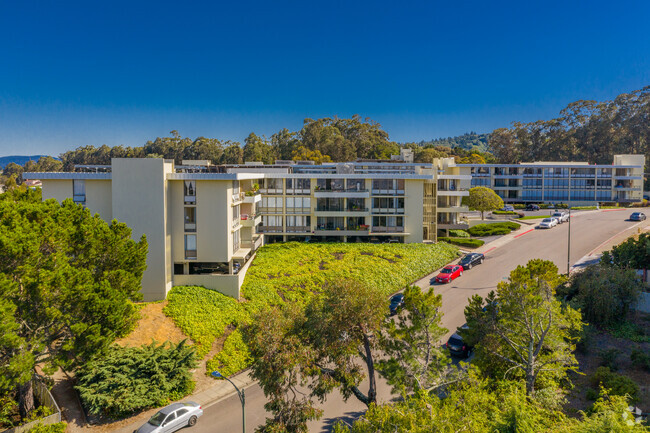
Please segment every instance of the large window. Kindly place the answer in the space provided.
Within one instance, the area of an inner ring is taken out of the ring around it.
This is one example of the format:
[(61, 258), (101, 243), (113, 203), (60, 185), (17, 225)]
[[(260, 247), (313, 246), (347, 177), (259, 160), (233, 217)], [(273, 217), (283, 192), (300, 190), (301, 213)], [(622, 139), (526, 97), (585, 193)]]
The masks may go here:
[(344, 198), (317, 198), (317, 206), (316, 211), (344, 211)]
[(345, 230), (345, 219), (342, 217), (317, 217), (317, 224), (316, 229), (319, 230)]
[(81, 204), (85, 204), (86, 200), (85, 180), (73, 179), (73, 202)]
[(372, 213), (404, 213), (404, 198), (400, 197), (396, 198), (390, 197), (373, 197), (373, 206)]
[(346, 190), (349, 191), (365, 191), (365, 179), (347, 179), (346, 182)]
[(286, 213), (311, 213), (311, 204), (310, 197), (286, 197)]
[(403, 217), (399, 216), (373, 216), (373, 224), (372, 231), (379, 232), (403, 232), (404, 229), (403, 224)]
[(197, 245), (196, 241), (197, 239), (196, 235), (191, 234), (193, 235), (185, 235), (185, 258), (188, 259), (195, 259), (197, 256)]
[(373, 179), (372, 183), (372, 187), (373, 193), (378, 194), (404, 194), (404, 179)]
[(232, 209), (232, 228), (236, 227), (240, 225), (240, 206), (234, 206)]
[(192, 204), (196, 203), (196, 188), (195, 181), (190, 181), (186, 180), (185, 182), (184, 180), (184, 200), (185, 204)]
[(282, 221), (283, 217), (280, 215), (262, 215), (262, 224), (259, 231), (266, 233), (273, 232), (283, 232)]
[(238, 230), (232, 234), (233, 238), (233, 253), (235, 253), (240, 247), (240, 231)]
[(262, 180), (262, 184), (260, 189), (263, 194), (283, 194), (283, 179), (279, 178), (266, 178)]
[(310, 194), (311, 184), (311, 179), (297, 179), (288, 178), (286, 181), (286, 194)]
[(268, 213), (283, 213), (283, 201), (282, 197), (262, 197), (260, 211)]
[(311, 216), (292, 215), (286, 217), (286, 232), (311, 232)]
[(316, 188), (320, 191), (344, 191), (344, 179), (324, 179), (320, 178), (322, 179), (317, 179), (317, 183)]
[(184, 228), (186, 232), (196, 232), (196, 207), (184, 207)]

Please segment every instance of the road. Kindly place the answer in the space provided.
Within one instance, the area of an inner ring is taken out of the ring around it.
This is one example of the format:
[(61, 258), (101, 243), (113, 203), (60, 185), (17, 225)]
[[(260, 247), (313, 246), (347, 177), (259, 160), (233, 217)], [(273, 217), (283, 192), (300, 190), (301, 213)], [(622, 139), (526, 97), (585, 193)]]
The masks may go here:
[[(546, 230), (534, 229), (534, 225), (521, 227), (519, 236), (508, 243), (493, 250), (491, 244), (486, 244), (482, 249), (486, 254), (486, 261), (482, 265), (465, 272), (462, 277), (446, 285), (435, 285), (434, 290), (443, 295), (443, 325), (452, 331), (464, 323), (464, 308), (469, 298), (475, 294), (485, 296), (517, 266), (526, 264), (530, 259), (541, 258), (554, 261), (562, 274), (567, 270), (567, 244), (569, 224), (565, 223), (552, 229)], [(616, 234), (636, 224), (625, 220), (629, 216), (630, 210), (575, 213), (571, 223), (571, 247), (570, 264), (574, 263)], [(236, 395), (205, 408), (204, 415), (192, 430), (193, 433), (231, 433), (241, 431), (241, 403)], [(321, 407), (325, 412), (321, 420), (309, 424), (309, 432), (328, 432), (337, 420), (352, 421), (365, 411), (365, 406), (353, 398), (344, 403), (339, 393), (332, 393)], [(256, 426), (263, 424), (267, 415), (264, 410), (265, 398), (259, 386), (254, 385), (246, 389), (246, 412), (247, 432), (253, 432)], [(391, 399), (390, 389), (383, 380), (378, 380), (378, 400), (383, 403)], [(419, 285), (428, 287), (428, 280), (420, 280)]]

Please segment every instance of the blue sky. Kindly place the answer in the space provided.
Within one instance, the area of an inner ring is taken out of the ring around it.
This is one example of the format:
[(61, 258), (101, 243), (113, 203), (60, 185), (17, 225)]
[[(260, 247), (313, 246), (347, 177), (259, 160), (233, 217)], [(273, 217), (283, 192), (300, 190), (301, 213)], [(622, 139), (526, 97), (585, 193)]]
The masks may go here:
[(581, 99), (605, 100), (650, 84), (650, 1), (455, 2), (379, 1), (369, 2), (268, 2), (66, 1), (17, 1), (0, 3), (0, 155), (45, 153), (55, 155), (82, 145), (141, 145), (174, 129), (189, 137), (205, 136), (242, 141), (251, 131), (269, 136), (283, 127), (298, 131), (304, 118), (360, 114), (379, 122), (395, 141), (416, 141), (471, 131), (487, 132), (514, 122), (551, 118), (570, 102)]

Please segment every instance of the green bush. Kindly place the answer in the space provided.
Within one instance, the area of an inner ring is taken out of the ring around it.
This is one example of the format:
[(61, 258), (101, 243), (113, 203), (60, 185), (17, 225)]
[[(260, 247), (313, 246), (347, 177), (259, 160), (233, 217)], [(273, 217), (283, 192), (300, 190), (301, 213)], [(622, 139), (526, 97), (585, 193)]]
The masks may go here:
[(597, 387), (600, 386), (609, 390), (609, 394), (612, 395), (629, 396), (631, 402), (637, 402), (639, 395), (639, 387), (634, 381), (627, 377), (613, 372), (607, 367), (598, 367), (591, 379), (592, 384)]
[(438, 241), (444, 242), (456, 245), (475, 248), (481, 246), (485, 243), (483, 240), (477, 239), (455, 238), (447, 237), (438, 237)]
[(496, 210), (491, 212), (493, 213), (491, 214), (502, 215), (514, 215), (518, 214), (517, 212), (513, 211), (504, 211)]
[(229, 376), (238, 372), (248, 367), (252, 361), (250, 353), (245, 343), (239, 330), (235, 330), (227, 337), (224, 343), (223, 349), (216, 354), (212, 359), (207, 362), (206, 370), (209, 372), (217, 370), (224, 376)]
[(49, 424), (45, 424), (39, 423), (35, 426), (31, 428), (26, 432), (31, 433), (65, 433), (67, 426), (67, 422), (58, 422), (60, 423)]
[(513, 205), (514, 209), (519, 210), (524, 209), (526, 208), (526, 204), (515, 204)]
[(449, 230), (449, 237), (468, 238), (470, 237), (469, 233), (465, 230)]
[(634, 349), (631, 354), (630, 358), (634, 366), (645, 370), (650, 372), (650, 354), (646, 353), (646, 352), (639, 349)]
[(77, 390), (84, 407), (92, 414), (109, 416), (114, 418), (127, 416), (148, 408), (166, 405), (171, 401), (179, 399), (193, 391), (195, 386), (190, 370), (196, 367), (195, 350), (183, 341), (177, 345), (169, 343), (144, 345), (140, 347), (128, 347), (112, 346), (106, 354), (82, 366), (77, 373)]
[(629, 340), (638, 343), (650, 342), (650, 337), (644, 334), (643, 330), (638, 326), (632, 322), (627, 320), (615, 324), (608, 329), (615, 337)]
[(476, 237), (481, 237), (507, 234), (511, 232), (520, 228), (520, 224), (513, 222), (500, 222), (502, 223), (484, 224), (479, 224), (468, 229), (469, 234)]
[[(270, 305), (279, 305), (289, 302), (304, 305), (313, 295), (318, 294), (324, 282), (344, 279), (353, 279), (378, 288), (387, 296), (447, 263), (458, 256), (458, 248), (447, 243), (427, 244), (303, 243), (290, 242), (267, 245), (260, 249), (248, 270), (241, 290), (242, 302), (203, 287), (174, 287), (168, 296), (168, 304), (163, 311), (195, 342), (199, 356), (204, 357), (210, 350), (214, 342), (226, 335), (228, 330), (247, 323), (256, 312)], [(246, 348), (238, 342), (241, 338), (238, 331), (234, 331), (225, 341), (223, 350), (212, 359), (208, 367), (234, 373), (246, 367), (249, 363)]]
[(608, 368), (612, 371), (617, 371), (618, 369), (617, 359), (621, 352), (621, 351), (615, 348), (602, 351), (599, 354), (600, 361), (600, 365)]

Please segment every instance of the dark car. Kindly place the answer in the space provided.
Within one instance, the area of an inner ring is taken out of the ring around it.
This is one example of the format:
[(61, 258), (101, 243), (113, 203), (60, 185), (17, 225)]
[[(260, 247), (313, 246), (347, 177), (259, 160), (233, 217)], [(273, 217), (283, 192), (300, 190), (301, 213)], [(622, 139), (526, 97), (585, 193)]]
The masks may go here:
[(646, 215), (644, 213), (640, 212), (635, 212), (631, 214), (629, 218), (630, 221), (642, 221), (646, 219)]
[(538, 205), (534, 204), (527, 204), (526, 208), (524, 209), (527, 211), (539, 211), (540, 209), (540, 207)]
[(401, 292), (397, 294), (393, 295), (390, 299), (389, 311), (391, 316), (395, 315), (402, 308), (404, 304), (404, 296)]
[(469, 270), (474, 266), (483, 263), (484, 259), (484, 254), (478, 253), (469, 253), (462, 258), (459, 263), (463, 268), (465, 270)]
[(449, 265), (444, 267), (436, 277), (435, 281), (439, 283), (448, 283), (452, 281), (456, 278), (462, 275), (463, 270), (462, 266), (456, 265)]
[[(458, 333), (454, 333), (449, 339), (446, 346), (452, 355), (464, 358), (468, 358), (471, 354), (472, 348), (465, 343), (462, 338)], [(467, 327), (467, 325), (463, 325), (463, 329)]]

